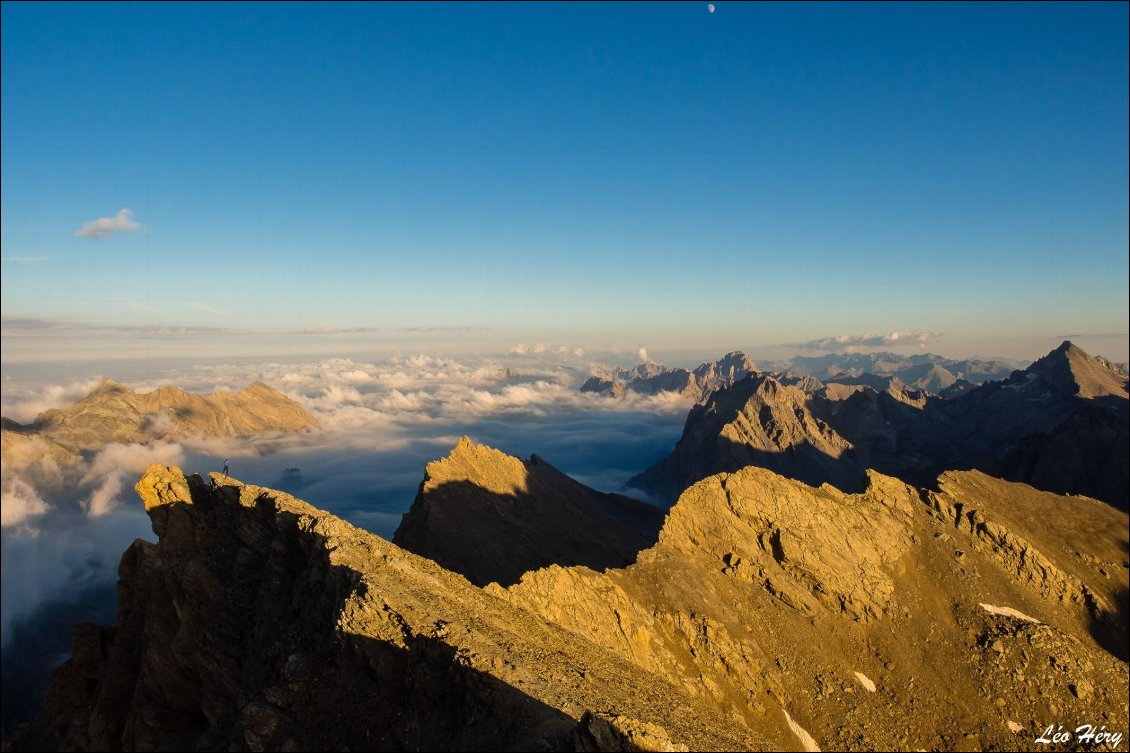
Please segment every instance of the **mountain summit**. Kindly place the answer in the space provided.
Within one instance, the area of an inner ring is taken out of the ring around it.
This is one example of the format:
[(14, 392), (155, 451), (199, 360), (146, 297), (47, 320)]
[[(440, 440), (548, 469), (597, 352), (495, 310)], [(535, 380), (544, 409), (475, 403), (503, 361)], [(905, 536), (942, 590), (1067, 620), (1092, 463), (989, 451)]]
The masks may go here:
[(572, 479), (535, 454), (526, 462), (463, 437), (446, 458), (429, 463), (416, 499), (393, 536), (394, 543), (460, 573), (479, 586), (495, 581), (507, 585), (516, 582), (525, 572), (552, 564), (583, 565), (596, 568), (621, 567), (633, 561), (636, 553), (654, 543), (664, 514), (660, 509), (621, 495), (600, 493)]
[(1092, 357), (1068, 341), (1023, 371), (1015, 371), (1006, 379), (971, 387), (947, 399), (911, 390), (896, 377), (883, 378), (851, 377), (852, 385), (834, 381), (806, 392), (765, 375), (751, 376), (709, 396), (705, 404), (691, 409), (681, 438), (669, 456), (629, 481), (629, 485), (671, 500), (696, 481), (718, 472), (732, 472), (751, 464), (811, 483), (830, 483), (843, 491), (858, 491), (865, 469), (874, 469), (920, 486), (930, 485), (941, 472), (954, 469), (974, 469), (1057, 493), (1081, 494), (1101, 499), (1125, 510), (1130, 502), (1130, 430), (1126, 376), (1104, 360)]

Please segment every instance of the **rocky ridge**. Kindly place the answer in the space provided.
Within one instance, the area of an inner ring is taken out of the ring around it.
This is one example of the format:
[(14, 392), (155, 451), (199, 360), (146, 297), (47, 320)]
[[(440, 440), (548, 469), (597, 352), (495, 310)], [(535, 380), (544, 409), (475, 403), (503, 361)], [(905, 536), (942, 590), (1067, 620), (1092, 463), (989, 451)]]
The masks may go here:
[(1125, 376), (1101, 359), (1092, 358), (1069, 342), (1005, 380), (985, 383), (948, 399), (922, 393), (893, 378), (875, 384), (875, 377), (853, 379), (856, 383), (832, 382), (810, 392), (790, 387), (770, 375), (756, 374), (714, 394), (690, 412), (683, 435), (669, 457), (630, 480), (629, 485), (670, 500), (696, 481), (718, 472), (731, 472), (746, 465), (758, 465), (810, 483), (831, 483), (846, 491), (856, 491), (865, 469), (873, 468), (919, 486), (929, 485), (945, 469), (973, 468), (1056, 492), (1094, 496), (1125, 510), (1130, 502), (1130, 414)]
[(210, 483), (172, 467), (154, 465), (136, 486), (159, 538), (157, 545), (138, 540), (123, 556), (120, 572), (118, 628), (76, 627), (74, 656), (59, 669), (42, 713), (9, 743), (12, 750), (153, 750), (494, 749), (498, 750), (625, 749), (646, 743), (651, 749), (688, 750), (770, 749), (779, 741), (760, 736), (658, 677), (560, 627), (483, 592), (458, 575), (285, 494), (213, 475)]
[[(1126, 715), (1127, 515), (1092, 499), (1058, 497), (975, 473), (947, 473), (940, 492), (925, 492), (871, 471), (864, 491), (851, 496), (826, 485), (816, 489), (756, 467), (704, 479), (686, 491), (669, 515), (657, 544), (626, 569), (597, 573), (582, 567), (552, 567), (529, 573), (516, 586), (486, 590), (566, 627), (655, 673), (680, 679), (686, 691), (713, 702), (754, 729), (764, 729), (784, 710), (798, 730), (790, 746), (797, 750), (807, 735), (818, 749), (1028, 749), (1050, 719), (1086, 718), (1115, 730)], [(1055, 529), (1041, 529), (1039, 522), (1068, 508)], [(1031, 621), (1001, 615), (1008, 612), (1034, 616)]]

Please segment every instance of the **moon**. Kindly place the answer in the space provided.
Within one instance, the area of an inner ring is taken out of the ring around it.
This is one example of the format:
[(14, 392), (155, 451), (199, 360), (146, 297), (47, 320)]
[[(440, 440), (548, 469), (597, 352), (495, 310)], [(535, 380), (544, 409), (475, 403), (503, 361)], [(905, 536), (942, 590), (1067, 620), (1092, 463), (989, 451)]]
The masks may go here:
[(713, 14), (715, 10), (715, 7), (713, 3), (709, 3), (707, 7), (709, 13)]

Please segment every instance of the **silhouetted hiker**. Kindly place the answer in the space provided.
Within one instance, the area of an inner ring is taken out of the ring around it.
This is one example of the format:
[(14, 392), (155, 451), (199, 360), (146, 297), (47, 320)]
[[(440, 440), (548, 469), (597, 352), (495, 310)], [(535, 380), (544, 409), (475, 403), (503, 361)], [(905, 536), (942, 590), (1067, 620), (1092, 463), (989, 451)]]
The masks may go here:
[(229, 471), (229, 460), (225, 458), (223, 469), (223, 475), (225, 478), (228, 477)]

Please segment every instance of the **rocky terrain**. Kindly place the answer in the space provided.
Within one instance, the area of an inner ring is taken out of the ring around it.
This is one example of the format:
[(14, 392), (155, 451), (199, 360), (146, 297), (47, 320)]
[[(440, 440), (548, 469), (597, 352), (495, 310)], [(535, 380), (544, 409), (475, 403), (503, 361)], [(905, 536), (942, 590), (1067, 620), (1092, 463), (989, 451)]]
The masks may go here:
[[(1049, 724), (1091, 725), (1122, 735), (1112, 748), (1125, 751), (1130, 689), (1130, 523), (1126, 511), (1127, 379), (1121, 370), (1066, 343), (1021, 372), (941, 397), (891, 376), (848, 376), (826, 383), (809, 374), (740, 373), (741, 359), (699, 383), (734, 380), (693, 407), (675, 452), (635, 480), (672, 500), (667, 513), (638, 501), (589, 489), (535, 455), (524, 461), (462, 437), (447, 456), (428, 464), (415, 500), (390, 543), (279, 491), (154, 464), (136, 486), (159, 542), (136, 541), (121, 558), (116, 626), (77, 625), (72, 658), (57, 670), (42, 711), (4, 744), (6, 750), (570, 749), (575, 750), (1030, 750)], [(5, 433), (42, 443), (41, 455), (58, 464), (91, 451), (67, 436), (5, 422)], [(83, 437), (83, 410), (57, 420)], [(667, 373), (648, 366), (635, 377), (653, 380)]]
[(828, 482), (845, 491), (858, 491), (865, 470), (872, 468), (922, 487), (948, 469), (975, 469), (1056, 492), (1089, 495), (1127, 510), (1130, 483), (1127, 376), (1103, 359), (1092, 358), (1068, 341), (1045, 357), (1002, 381), (988, 382), (947, 399), (914, 390), (897, 379), (855, 378), (807, 390), (788, 385), (768, 374), (754, 374), (713, 395), (690, 412), (683, 435), (669, 457), (630, 480), (628, 484), (671, 501), (694, 482), (718, 472), (731, 472), (752, 464), (815, 484)]
[(600, 569), (631, 564), (637, 552), (654, 544), (665, 513), (654, 507), (623, 496), (596, 492), (562, 473), (536, 455), (525, 462), (462, 437), (448, 457), (428, 464), (417, 498), (394, 535), (394, 543), (460, 573), (479, 586), (494, 582), (508, 585), (517, 581), (524, 572), (551, 564), (578, 564)]
[(768, 750), (788, 740), (778, 733), (765, 738), (682, 689), (570, 631), (482, 591), (459, 575), (282, 493), (212, 475), (211, 483), (173, 467), (154, 465), (136, 485), (160, 541), (154, 545), (139, 540), (122, 556), (117, 627), (78, 626), (74, 634), (74, 655), (57, 672), (42, 713), (7, 743), (11, 750), (636, 750)]
[[(478, 588), (457, 574), (291, 497), (212, 474), (211, 481), (153, 465), (137, 485), (160, 543), (137, 542), (124, 554), (120, 570), (118, 627), (77, 626), (72, 657), (58, 672), (42, 713), (6, 744), (13, 750), (573, 749), (577, 750), (872, 749), (1027, 750), (1051, 720), (1071, 720), (1125, 733), (1127, 685), (1128, 516), (1095, 499), (1057, 496), (974, 472), (946, 472), (930, 492), (870, 470), (857, 494), (810, 485), (755, 467), (710, 476), (689, 488), (669, 512), (656, 542), (625, 568), (553, 565), (528, 571), (515, 585)], [(458, 475), (468, 500), (475, 485), (492, 495), (528, 464), (464, 440), (436, 471)], [(464, 519), (467, 535), (510, 534), (505, 518)]]
[[(1125, 728), (1127, 680), (1126, 649), (1127, 515), (1091, 499), (1058, 497), (974, 473), (946, 474), (938, 492), (920, 492), (895, 479), (870, 472), (864, 492), (850, 496), (828, 486), (816, 488), (752, 467), (708, 478), (687, 489), (669, 515), (657, 544), (629, 568), (599, 573), (583, 568), (548, 568), (527, 574), (517, 586), (487, 590), (571, 629), (646, 669), (680, 680), (687, 691), (712, 702), (754, 729), (765, 729), (783, 709), (816, 745), (807, 747), (798, 733), (790, 749), (874, 750), (891, 749), (991, 750), (1032, 749), (1034, 737), (1053, 719), (1086, 719), (1113, 729)], [(1041, 523), (1056, 515), (1054, 531)]]

